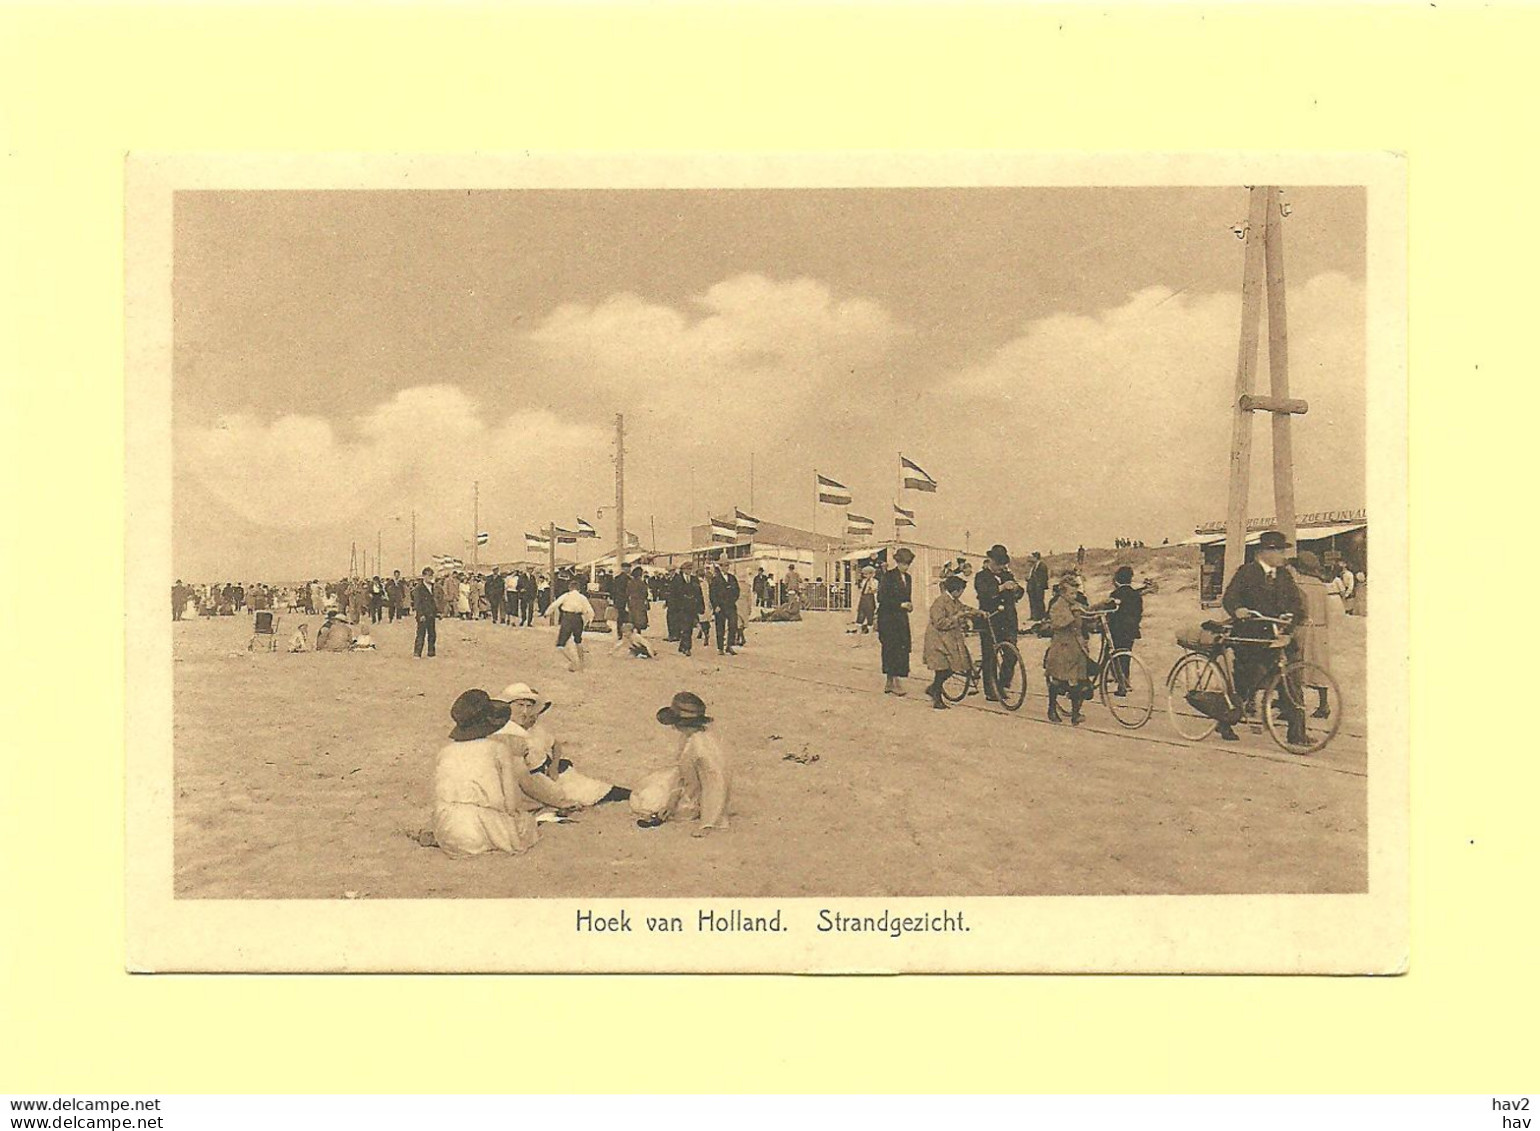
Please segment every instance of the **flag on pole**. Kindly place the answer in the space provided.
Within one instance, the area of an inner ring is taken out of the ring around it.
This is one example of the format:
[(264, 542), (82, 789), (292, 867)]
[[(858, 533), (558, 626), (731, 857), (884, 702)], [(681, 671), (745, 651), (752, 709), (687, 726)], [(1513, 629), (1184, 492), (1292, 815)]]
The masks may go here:
[(848, 488), (842, 484), (821, 474), (817, 474), (816, 478), (819, 504), (846, 506), (852, 503), (853, 498)]
[(627, 531), (625, 536), (626, 538), (626, 544), (628, 548), (639, 548), (641, 544), (640, 538), (637, 534)]
[(738, 533), (751, 535), (757, 533), (760, 523), (759, 519), (735, 507), (735, 528)]
[(585, 520), (580, 517), (577, 520), (577, 532), (578, 536), (586, 538), (595, 538), (600, 537), (597, 529)]
[(488, 544), (489, 540), (489, 532), (478, 532), (476, 538), (476, 544), (479, 546), (484, 546)]
[(580, 536), (579, 532), (565, 529), (560, 527), (554, 527), (554, 533), (558, 544), (575, 544), (578, 540)]
[(901, 476), (904, 489), (932, 492), (937, 490), (937, 481), (911, 460), (901, 455)]
[(915, 512), (901, 507), (896, 504), (893, 504), (895, 526), (901, 526), (916, 527)]
[(847, 524), (846, 533), (852, 535), (864, 536), (873, 535), (875, 528), (875, 523), (873, 519), (852, 513), (847, 511)]
[(550, 551), (550, 539), (544, 535), (533, 534), (526, 532), (524, 536), (527, 550), (533, 552), (539, 552), (544, 553)]
[(732, 543), (736, 541), (737, 531), (735, 524), (731, 521), (723, 519), (712, 518), (710, 521), (712, 542)]

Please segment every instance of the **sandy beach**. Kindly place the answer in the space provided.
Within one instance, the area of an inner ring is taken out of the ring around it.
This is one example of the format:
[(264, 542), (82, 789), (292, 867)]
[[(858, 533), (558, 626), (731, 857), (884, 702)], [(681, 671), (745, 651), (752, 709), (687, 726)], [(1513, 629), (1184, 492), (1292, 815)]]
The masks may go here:
[[(847, 613), (809, 613), (801, 623), (750, 626), (747, 648), (730, 658), (700, 647), (688, 660), (661, 642), (654, 662), (610, 656), (611, 636), (592, 637), (591, 667), (570, 675), (553, 649), (554, 630), (441, 620), (437, 659), (414, 660), (410, 621), (376, 628), (377, 654), (248, 654), (249, 616), (175, 624), (175, 893), (190, 898), (324, 898), (722, 896), (740, 897), (1352, 892), (1366, 887), (1365, 620), (1346, 617), (1333, 662), (1349, 709), (1335, 744), (1311, 758), (1292, 757), (1244, 727), (1240, 744), (1186, 743), (1170, 728), (1159, 687), (1155, 715), (1141, 731), (1126, 732), (1095, 702), (1078, 730), (1046, 723), (1039, 663), (1045, 641), (1024, 638), (1030, 698), (1014, 715), (973, 696), (951, 712), (934, 712), (925, 698), (917, 643), (909, 697), (883, 696), (876, 637), (847, 634)], [(639, 830), (623, 804), (585, 811), (571, 825), (543, 825), (541, 842), (525, 855), (452, 861), (404, 835), (430, 822), (433, 758), (449, 730), (448, 706), (469, 686), (496, 692), (515, 680), (528, 680), (557, 703), (549, 717), (576, 766), (624, 785), (672, 761), (673, 737), (653, 716), (676, 690), (692, 689), (706, 698), (734, 763), (732, 829), (696, 840), (684, 824)], [(1198, 618), (1194, 576), (1171, 553), (1149, 563), (1163, 590), (1148, 599), (1141, 654), (1159, 684), (1177, 654), (1175, 627)], [(1087, 592), (1105, 589), (1093, 565)], [(819, 760), (802, 764), (785, 757), (806, 751)]]

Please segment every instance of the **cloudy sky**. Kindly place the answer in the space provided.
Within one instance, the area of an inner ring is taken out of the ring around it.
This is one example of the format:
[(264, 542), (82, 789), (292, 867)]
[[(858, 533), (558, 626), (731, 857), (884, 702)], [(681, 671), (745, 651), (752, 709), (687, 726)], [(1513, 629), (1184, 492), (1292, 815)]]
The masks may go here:
[[(610, 535), (613, 415), (626, 414), (628, 528), (665, 549), (685, 546), (690, 525), (739, 505), (768, 520), (811, 526), (814, 467), (852, 487), (857, 511), (886, 525), (894, 499), (918, 511), (918, 540), (976, 550), (1000, 540), (1016, 551), (1104, 544), (1121, 535), (1156, 543), (1223, 515), (1244, 244), (1230, 230), (1246, 213), (1246, 190), (1235, 189), (1081, 189), (179, 193), (175, 207), (175, 570), (185, 578), (289, 579), (346, 572), (351, 544), (384, 546), (385, 568), (407, 568), (410, 514), (417, 511), (419, 565), (432, 553), (460, 553), (472, 530), (472, 483), (479, 480), (485, 561), (523, 556), (523, 531), (585, 517)], [(1296, 489), (1301, 511), (1364, 505), (1364, 195), (1359, 189), (1289, 188), (1285, 229), (1292, 391), (1312, 405), (1295, 423)], [(1253, 514), (1272, 514), (1268, 428), (1256, 425)], [(941, 481), (936, 495), (897, 494), (899, 450)], [(844, 511), (820, 507), (819, 529), (834, 530)]]

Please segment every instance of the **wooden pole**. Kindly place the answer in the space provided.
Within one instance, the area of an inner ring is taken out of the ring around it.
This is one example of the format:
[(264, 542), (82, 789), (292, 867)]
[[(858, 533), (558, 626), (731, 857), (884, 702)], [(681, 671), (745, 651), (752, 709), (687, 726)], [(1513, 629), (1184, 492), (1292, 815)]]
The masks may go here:
[(655, 554), (657, 550), (656, 530), (655, 515), (650, 515), (651, 540), (652, 549)]
[(624, 421), (623, 414), (616, 414), (616, 454), (615, 458), (616, 476), (615, 492), (616, 496), (616, 544), (617, 548), (616, 567), (617, 575), (625, 570), (626, 533), (624, 505)]
[(479, 563), (479, 546), (480, 540), (479, 517), (479, 481), (473, 481), (473, 516), (472, 563), (473, 573)]
[(1223, 581), (1226, 586), (1244, 562), (1250, 486), (1251, 418), (1241, 400), (1252, 392), (1258, 355), (1267, 214), (1274, 191), (1266, 187), (1252, 187), (1246, 231), (1240, 336), (1234, 397)]
[(554, 595), (554, 582), (556, 571), (556, 527), (554, 521), (548, 524), (547, 531), (548, 537), (549, 571), (548, 576), (552, 594)]
[(411, 572), (414, 577), (417, 575), (416, 558), (416, 513), (414, 508), (411, 513)]
[[(1265, 236), (1268, 323), (1269, 369), (1272, 395), (1275, 401), (1286, 404), (1290, 401), (1289, 386), (1286, 299), (1282, 236), (1282, 217), (1277, 189), (1269, 189), (1267, 198)], [(1278, 527), (1292, 543), (1296, 536), (1296, 522), (1290, 413), (1273, 409), (1272, 414), (1272, 442), (1275, 515)]]

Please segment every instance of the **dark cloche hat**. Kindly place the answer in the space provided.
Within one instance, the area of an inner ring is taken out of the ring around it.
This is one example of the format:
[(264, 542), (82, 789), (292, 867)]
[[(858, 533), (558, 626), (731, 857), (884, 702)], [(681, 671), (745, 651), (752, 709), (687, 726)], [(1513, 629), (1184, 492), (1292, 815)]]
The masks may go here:
[(487, 737), (507, 724), (511, 716), (511, 705), (505, 701), (492, 699), (486, 691), (481, 689), (472, 689), (464, 692), (456, 699), (451, 709), (451, 716), (456, 725), (448, 737), (456, 741), (468, 741)]

